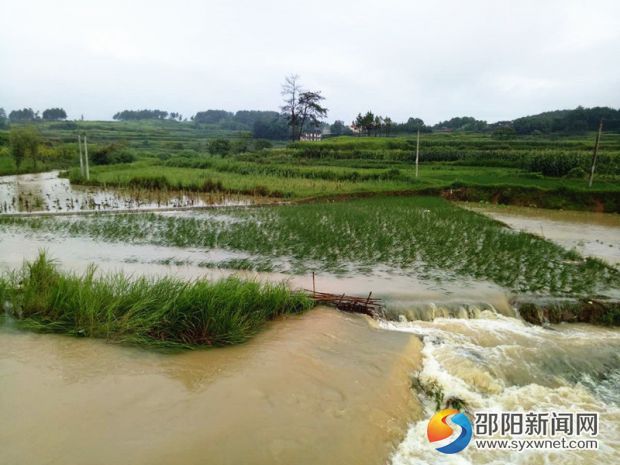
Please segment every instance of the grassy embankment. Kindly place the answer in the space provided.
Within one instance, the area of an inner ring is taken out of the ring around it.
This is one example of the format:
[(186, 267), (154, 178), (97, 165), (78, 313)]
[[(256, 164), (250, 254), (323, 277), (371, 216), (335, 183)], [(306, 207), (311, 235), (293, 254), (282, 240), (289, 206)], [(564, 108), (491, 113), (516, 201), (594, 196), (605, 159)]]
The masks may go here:
[[(98, 122), (94, 121), (37, 123), (44, 142), (41, 152), (42, 166), (61, 168), (78, 165), (76, 135), (78, 131), (88, 133), (91, 154), (110, 144), (137, 162), (118, 165), (92, 166), (92, 179), (88, 183), (156, 189), (227, 192), (293, 198), (333, 197), (392, 192), (442, 195), (461, 200), (478, 200), (553, 208), (620, 211), (620, 135), (604, 133), (595, 184), (592, 189), (587, 188), (586, 177), (591, 157), (593, 135), (573, 136), (545, 135), (517, 137), (509, 140), (499, 140), (488, 134), (426, 134), (422, 136), (420, 176), (416, 178), (414, 170), (415, 142), (414, 137), (338, 137), (319, 142), (304, 142), (254, 152), (244, 132), (170, 121)], [(209, 141), (219, 137), (241, 141), (242, 151), (215, 157), (207, 152)], [(8, 155), (6, 131), (0, 131), (0, 175), (16, 171)], [(86, 183), (74, 167), (68, 175), (74, 183)]]
[[(320, 142), (297, 143), (286, 147), (223, 157), (188, 151), (158, 157), (142, 158), (133, 164), (93, 167), (90, 184), (196, 191), (216, 191), (293, 198), (335, 197), (381, 193), (399, 193), (440, 195), (460, 200), (476, 200), (553, 208), (566, 208), (620, 212), (620, 137), (609, 135), (599, 161), (596, 181), (593, 188), (588, 188), (585, 177), (590, 159), (590, 140), (586, 138), (521, 138), (509, 141), (497, 141), (488, 136), (463, 134), (457, 135), (434, 134), (423, 137), (419, 176), (415, 177), (414, 154), (410, 138), (365, 138), (343, 137)], [(73, 183), (85, 183), (75, 169), (68, 174)]]
[[(87, 134), (89, 142), (89, 151), (91, 155), (100, 148), (110, 144), (115, 144), (121, 149), (130, 153), (137, 158), (152, 157), (166, 157), (172, 155), (206, 153), (209, 139), (220, 138), (234, 139), (248, 136), (243, 131), (223, 130), (212, 125), (196, 126), (190, 123), (182, 123), (174, 121), (147, 121), (60, 121), (56, 122), (38, 121), (33, 124), (41, 136), (38, 165), (35, 171), (33, 161), (27, 156), (18, 170), (9, 152), (9, 130), (0, 130), (0, 175), (5, 175), (62, 169), (79, 166), (77, 139), (78, 132)], [(11, 123), (17, 127), (25, 123)]]
[(584, 258), (540, 237), (512, 230), (486, 217), (461, 208), (439, 198), (414, 196), (410, 197), (377, 197), (340, 202), (322, 202), (255, 209), (223, 209), (214, 214), (178, 217), (155, 214), (99, 215), (76, 218), (0, 218), (0, 227), (13, 227), (41, 231), (57, 231), (111, 241), (147, 243), (182, 247), (219, 248), (247, 254), (249, 258), (196, 264), (201, 266), (287, 272), (305, 274), (313, 270), (343, 274), (372, 273), (376, 267), (387, 268), (394, 273), (441, 281), (466, 277), (491, 281), (517, 293), (575, 297), (603, 294), (610, 289), (620, 289), (620, 272), (598, 260)]
[(312, 303), (304, 294), (289, 290), (284, 284), (272, 285), (232, 278), (214, 282), (201, 281), (185, 282), (170, 278), (132, 280), (122, 275), (95, 276), (93, 268), (82, 276), (62, 272), (42, 253), (34, 262), (25, 264), (21, 270), (0, 276), (0, 300), (6, 308), (4, 318), (14, 319), (19, 327), (37, 331), (103, 338), (111, 341), (166, 348), (190, 348), (236, 344), (243, 342), (253, 335), (268, 321), (285, 314), (298, 313), (311, 307)]

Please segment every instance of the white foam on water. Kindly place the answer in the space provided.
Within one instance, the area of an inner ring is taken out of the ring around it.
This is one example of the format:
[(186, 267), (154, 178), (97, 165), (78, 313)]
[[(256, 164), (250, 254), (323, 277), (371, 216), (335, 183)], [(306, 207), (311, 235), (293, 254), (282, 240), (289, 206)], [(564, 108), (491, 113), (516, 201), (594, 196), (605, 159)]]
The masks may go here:
[[(430, 322), (382, 322), (381, 326), (386, 329), (416, 334), (424, 340), (422, 370), (414, 375), (418, 389), (429, 391), (440, 389), (443, 393), (443, 399), (456, 398), (464, 401), (470, 416), (477, 411), (499, 411), (600, 412), (599, 451), (549, 451), (527, 450), (520, 452), (500, 450), (479, 450), (472, 444), (464, 451), (451, 455), (441, 454), (426, 438), (427, 422), (437, 409), (434, 400), (422, 392), (418, 392), (425, 410), (425, 418), (410, 425), (408, 433), (391, 458), (392, 465), (429, 464), (449, 464), (454, 465), (477, 464), (583, 464), (604, 462), (617, 463), (620, 457), (620, 399), (617, 382), (620, 378), (620, 331), (585, 325), (558, 325), (551, 330), (529, 325), (520, 320), (482, 311), (478, 320), (441, 318)], [(607, 374), (606, 378), (600, 379), (600, 373)]]

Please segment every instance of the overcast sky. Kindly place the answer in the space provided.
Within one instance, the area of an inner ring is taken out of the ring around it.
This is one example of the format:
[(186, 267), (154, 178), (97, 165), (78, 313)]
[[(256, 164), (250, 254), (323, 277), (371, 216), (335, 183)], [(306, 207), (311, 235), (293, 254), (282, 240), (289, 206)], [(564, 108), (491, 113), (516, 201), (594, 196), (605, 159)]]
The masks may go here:
[(620, 1), (413, 1), (317, 0), (310, 2), (275, 0), (166, 0), (131, 1), (101, 0), (0, 0), (0, 106), (6, 109), (64, 107), (71, 118), (108, 119), (121, 109), (158, 108), (189, 116), (203, 109), (279, 109), (280, 85), (286, 74), (299, 73), (306, 88), (323, 91), (329, 111), (329, 120), (342, 119), (349, 123), (355, 114), (369, 109), (398, 121), (417, 116), (429, 123), (467, 114), (491, 122), (558, 108), (573, 108), (579, 105), (620, 107)]

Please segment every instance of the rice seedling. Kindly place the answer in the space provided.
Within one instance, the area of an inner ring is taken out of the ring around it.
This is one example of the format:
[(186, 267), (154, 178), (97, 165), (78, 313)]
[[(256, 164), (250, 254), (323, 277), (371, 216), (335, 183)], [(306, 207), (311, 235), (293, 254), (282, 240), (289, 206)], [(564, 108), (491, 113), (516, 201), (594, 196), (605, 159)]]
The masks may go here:
[(79, 219), (59, 218), (34, 219), (26, 218), (0, 218), (0, 227), (22, 227), (50, 231), (62, 231), (112, 241), (130, 241), (183, 247), (216, 248), (252, 254), (254, 264), (243, 262), (229, 264), (232, 268), (256, 267), (263, 261), (270, 270), (303, 274), (314, 270), (339, 274), (366, 273), (373, 267), (382, 266), (400, 274), (414, 275), (424, 279), (448, 280), (465, 277), (492, 281), (512, 291), (557, 295), (582, 295), (620, 288), (620, 271), (596, 260), (584, 259), (577, 254), (534, 235), (514, 231), (491, 219), (456, 206), (440, 198), (426, 197), (375, 197), (344, 202), (331, 202), (259, 208), (225, 209), (216, 217), (178, 217), (155, 214), (99, 215)]

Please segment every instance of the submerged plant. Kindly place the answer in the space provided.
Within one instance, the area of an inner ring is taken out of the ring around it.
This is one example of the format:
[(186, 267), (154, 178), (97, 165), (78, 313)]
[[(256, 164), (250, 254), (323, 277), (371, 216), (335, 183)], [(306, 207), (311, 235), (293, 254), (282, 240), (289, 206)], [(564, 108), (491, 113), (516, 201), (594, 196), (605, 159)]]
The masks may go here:
[(344, 202), (329, 202), (271, 207), (218, 210), (218, 216), (178, 217), (155, 214), (97, 215), (77, 219), (57, 218), (0, 218), (0, 225), (24, 227), (36, 230), (62, 231), (112, 241), (129, 241), (182, 247), (219, 248), (253, 255), (252, 261), (231, 259), (220, 267), (301, 273), (312, 271), (325, 271), (338, 274), (359, 273), (380, 266), (394, 272), (418, 276), (423, 279), (447, 280), (463, 277), (492, 281), (510, 290), (539, 294), (581, 296), (620, 287), (620, 271), (598, 260), (581, 258), (577, 253), (534, 235), (515, 231), (482, 215), (461, 208), (439, 198), (425, 197), (378, 197)]

